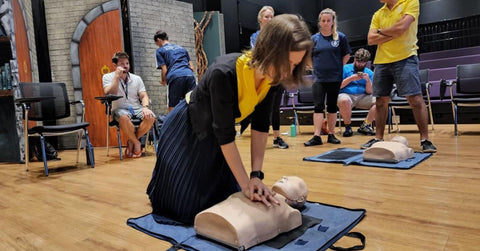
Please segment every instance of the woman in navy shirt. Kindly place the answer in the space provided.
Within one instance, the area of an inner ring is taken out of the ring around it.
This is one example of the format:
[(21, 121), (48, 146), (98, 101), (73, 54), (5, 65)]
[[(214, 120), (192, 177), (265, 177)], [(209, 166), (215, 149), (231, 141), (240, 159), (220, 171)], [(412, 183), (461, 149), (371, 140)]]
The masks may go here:
[(303, 144), (307, 146), (321, 145), (322, 141), (320, 137), (324, 117), (325, 99), (327, 110), (327, 119), (329, 132), (327, 142), (334, 144), (340, 144), (341, 142), (334, 135), (335, 124), (337, 116), (337, 100), (343, 76), (343, 65), (347, 63), (350, 57), (351, 50), (346, 37), (343, 33), (337, 31), (337, 26), (336, 13), (331, 9), (328, 8), (321, 11), (319, 15), (319, 32), (312, 36), (314, 46), (312, 54), (314, 81), (312, 88), (314, 102), (315, 106), (314, 111), (314, 137)]

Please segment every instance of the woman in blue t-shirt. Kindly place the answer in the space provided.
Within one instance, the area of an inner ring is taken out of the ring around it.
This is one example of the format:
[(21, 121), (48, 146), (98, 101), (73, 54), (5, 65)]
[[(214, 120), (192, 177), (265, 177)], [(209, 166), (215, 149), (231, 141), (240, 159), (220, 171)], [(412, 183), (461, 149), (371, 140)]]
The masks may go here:
[(257, 16), (260, 27), (261, 28), (251, 35), (250, 40), (250, 46), (252, 49), (255, 45), (255, 43), (259, 33), (263, 26), (267, 24), (274, 16), (274, 11), (273, 7), (269, 6), (263, 6), (258, 13), (258, 16)]
[(327, 142), (334, 144), (340, 144), (341, 142), (334, 135), (335, 124), (337, 115), (337, 99), (342, 81), (343, 69), (343, 65), (347, 63), (350, 57), (351, 50), (346, 37), (343, 33), (337, 31), (337, 26), (336, 13), (331, 9), (328, 8), (321, 11), (319, 15), (319, 32), (312, 36), (314, 46), (312, 54), (314, 82), (312, 89), (314, 102), (315, 106), (314, 111), (314, 137), (303, 144), (307, 146), (321, 145), (322, 141), (320, 137), (324, 117), (325, 101), (326, 100), (327, 119), (329, 132)]

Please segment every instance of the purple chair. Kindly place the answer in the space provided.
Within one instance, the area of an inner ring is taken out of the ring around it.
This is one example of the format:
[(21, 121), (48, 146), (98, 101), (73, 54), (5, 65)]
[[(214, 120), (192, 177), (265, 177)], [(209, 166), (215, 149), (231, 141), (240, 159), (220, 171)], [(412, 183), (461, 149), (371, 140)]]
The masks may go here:
[[(452, 109), (454, 121), (454, 128), (455, 136), (459, 135), (457, 126), (458, 122), (458, 106), (469, 107), (480, 107), (480, 64), (468, 64), (466, 65), (457, 65), (457, 79), (453, 81), (442, 81), (443, 84), (450, 88), (450, 93)], [(454, 94), (454, 85), (455, 89), (457, 95)]]

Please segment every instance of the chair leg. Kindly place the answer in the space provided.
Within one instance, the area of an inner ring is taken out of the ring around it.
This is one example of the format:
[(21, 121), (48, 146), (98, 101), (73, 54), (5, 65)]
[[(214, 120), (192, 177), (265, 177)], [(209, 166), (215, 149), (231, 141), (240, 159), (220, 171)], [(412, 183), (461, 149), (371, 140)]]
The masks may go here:
[(391, 132), (392, 122), (392, 109), (390, 106), (388, 109), (388, 134), (392, 133)]
[(148, 131), (147, 132), (145, 136), (145, 154), (147, 151), (147, 146), (149, 143), (149, 134), (153, 127), (152, 125), (152, 128)]
[(431, 123), (432, 131), (434, 131), (434, 125), (433, 114), (431, 105), (428, 105), (429, 112)]
[[(396, 132), (398, 133), (400, 131), (399, 128), (399, 122), (395, 112), (395, 108), (393, 107), (391, 108), (392, 112), (392, 121), (393, 119), (396, 127)], [(393, 128), (393, 125), (392, 126)]]
[(90, 165), (92, 169), (93, 168), (95, 167), (95, 163), (94, 150), (89, 138), (89, 134), (87, 129), (84, 129), (85, 134), (86, 138), (86, 147), (85, 145), (87, 156), (87, 165)]
[(43, 135), (40, 135), (41, 145), (42, 151), (42, 155), (44, 164), (45, 172), (45, 176), (48, 176), (49, 172), (48, 173), (48, 168), (46, 156), (45, 147), (45, 140)]
[(29, 149), (29, 144), (28, 127), (28, 111), (26, 108), (25, 112), (25, 116), (24, 133), (24, 137), (25, 143), (24, 141), (25, 151), (25, 167), (27, 172), (28, 172), (29, 160), (30, 156)]
[(76, 163), (78, 164), (79, 162), (79, 154), (81, 146), (82, 135), (82, 131), (78, 131), (78, 136), (77, 151)]
[(458, 118), (458, 108), (456, 104), (454, 107), (454, 133), (456, 137), (458, 134), (457, 128)]
[(118, 142), (119, 152), (120, 160), (123, 160), (122, 145), (120, 133), (120, 130), (118, 126), (117, 128), (117, 134)]
[(106, 134), (106, 142), (107, 154), (105, 155), (109, 156), (109, 131), (110, 133), (109, 127), (109, 123), (108, 119), (109, 119), (107, 116), (107, 124), (106, 129), (107, 127)]
[(339, 132), (338, 132), (341, 136), (342, 132), (342, 117), (340, 113), (341, 112), (337, 112), (337, 117)]

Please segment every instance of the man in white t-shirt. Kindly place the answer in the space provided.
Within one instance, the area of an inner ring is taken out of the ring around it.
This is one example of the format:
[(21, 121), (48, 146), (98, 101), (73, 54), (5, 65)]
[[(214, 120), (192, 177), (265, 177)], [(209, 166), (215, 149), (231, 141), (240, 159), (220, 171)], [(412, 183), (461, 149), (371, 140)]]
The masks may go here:
[[(130, 73), (129, 57), (127, 53), (123, 52), (118, 52), (113, 55), (112, 61), (115, 67), (115, 71), (104, 75), (102, 79), (105, 96), (108, 94), (121, 96), (123, 97), (113, 102), (112, 107), (113, 118), (118, 121), (120, 128), (128, 137), (128, 146), (125, 152), (127, 157), (141, 157), (141, 144), (139, 140), (142, 136), (150, 130), (155, 120), (155, 115), (149, 108), (149, 99), (143, 82), (140, 76)], [(130, 118), (137, 118), (142, 120), (142, 121), (136, 132), (133, 124)]]

